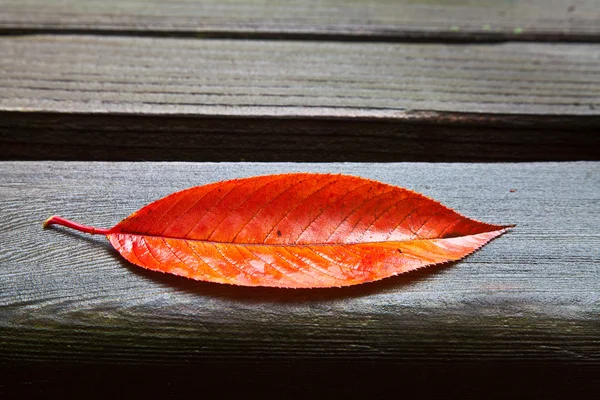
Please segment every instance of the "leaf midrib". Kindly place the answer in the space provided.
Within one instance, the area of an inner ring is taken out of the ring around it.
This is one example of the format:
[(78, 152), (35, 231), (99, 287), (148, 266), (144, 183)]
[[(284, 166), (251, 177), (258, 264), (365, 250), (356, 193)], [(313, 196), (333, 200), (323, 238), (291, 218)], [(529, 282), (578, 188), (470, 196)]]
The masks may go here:
[(293, 246), (298, 247), (321, 246), (336, 246), (370, 244), (381, 244), (404, 243), (429, 241), (436, 240), (441, 240), (470, 237), (492, 232), (505, 232), (508, 228), (502, 227), (496, 230), (492, 230), (469, 235), (456, 236), (439, 238), (422, 238), (406, 240), (377, 241), (353, 242), (321, 243), (287, 243), (283, 244), (277, 243), (249, 243), (227, 242), (214, 241), (206, 240), (167, 236), (144, 234), (127, 232), (123, 231), (119, 232), (109, 232), (106, 236), (122, 234), (134, 236), (160, 238), (164, 239), (183, 240), (193, 242), (200, 242), (210, 244), (225, 244), (241, 246), (259, 246), (282, 247), (288, 247)]

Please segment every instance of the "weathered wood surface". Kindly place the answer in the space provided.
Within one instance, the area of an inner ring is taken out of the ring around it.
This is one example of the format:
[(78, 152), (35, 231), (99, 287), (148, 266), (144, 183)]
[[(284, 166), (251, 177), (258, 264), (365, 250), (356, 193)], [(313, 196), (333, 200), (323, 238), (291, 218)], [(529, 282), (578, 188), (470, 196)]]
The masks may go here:
[(202, 40), (82, 36), (46, 36), (0, 37), (0, 110), (112, 113), (175, 114), (283, 117), (296, 116), (326, 117), (405, 118), (416, 111), (423, 111), (507, 114), (537, 114), (598, 116), (600, 108), (600, 45), (510, 43), (490, 45), (465, 45), (313, 42), (309, 41)]
[(113, 32), (142, 34), (193, 35), (224, 37), (271, 37), (322, 38), (358, 40), (403, 40), (410, 39), (459, 40), (573, 40), (598, 41), (600, 37), (600, 3), (596, 0), (520, 0), (447, 1), (439, 0), (374, 0), (296, 0), (292, 1), (206, 0), (165, 1), (157, 0), (113, 0), (98, 2), (75, 0), (0, 0), (0, 29), (6, 32), (73, 31)]
[[(292, 359), (334, 363), (375, 361), (403, 364), (430, 362), (544, 361), (598, 366), (600, 359), (599, 237), (600, 215), (600, 163), (444, 164), (408, 163), (385, 164), (111, 163), (2, 162), (0, 176), (0, 362), (30, 361), (103, 363), (112, 362), (135, 365), (185, 365), (218, 361), (262, 360), (263, 364)], [(143, 270), (122, 260), (103, 237), (90, 237), (58, 228), (43, 230), (40, 223), (53, 213), (101, 227), (109, 227), (146, 203), (179, 189), (223, 179), (287, 171), (312, 171), (355, 174), (420, 191), (469, 216), (493, 223), (516, 223), (516, 228), (461, 262), (345, 289), (317, 290), (254, 289), (198, 282)]]

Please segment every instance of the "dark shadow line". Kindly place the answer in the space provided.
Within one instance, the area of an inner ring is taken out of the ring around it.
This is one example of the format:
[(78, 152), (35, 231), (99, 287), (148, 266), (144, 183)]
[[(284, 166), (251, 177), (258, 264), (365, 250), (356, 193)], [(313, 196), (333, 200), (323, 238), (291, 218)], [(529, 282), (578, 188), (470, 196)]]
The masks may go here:
[(600, 43), (600, 35), (563, 33), (558, 32), (536, 32), (515, 34), (494, 32), (432, 32), (420, 31), (410, 32), (404, 31), (358, 32), (318, 32), (302, 31), (296, 32), (241, 30), (237, 31), (197, 30), (147, 30), (123, 29), (49, 28), (45, 27), (9, 28), (0, 28), (0, 36), (47, 35), (85, 35), (135, 37), (209, 39), (259, 40), (288, 41), (314, 41), (347, 42), (409, 43), (462, 44), (486, 44), (512, 42), (569, 43)]
[[(196, 114), (185, 113), (151, 114), (142, 114), (134, 112), (80, 112), (28, 111), (26, 121), (36, 118), (46, 118), (53, 120), (58, 118), (87, 119), (106, 119), (131, 118), (141, 121), (150, 118), (169, 120), (181, 119), (181, 123), (188, 120), (192, 126), (199, 120), (225, 122), (234, 121), (279, 123), (308, 122), (312, 123), (319, 122), (341, 123), (362, 122), (377, 124), (396, 125), (419, 125), (454, 128), (484, 127), (493, 129), (522, 128), (543, 131), (551, 128), (557, 130), (595, 130), (600, 128), (600, 115), (596, 114), (522, 114), (454, 111), (446, 111), (415, 109), (397, 109), (398, 116), (361, 116), (347, 115), (343, 116), (331, 115), (270, 115), (266, 114), (248, 115)], [(24, 115), (23, 111), (4, 110), (0, 109), (0, 127), (7, 126), (6, 121), (10, 118), (20, 122)], [(347, 110), (366, 109), (361, 107), (338, 107)], [(387, 108), (374, 109), (374, 111), (395, 111)], [(336, 108), (334, 107), (314, 107), (318, 108)]]

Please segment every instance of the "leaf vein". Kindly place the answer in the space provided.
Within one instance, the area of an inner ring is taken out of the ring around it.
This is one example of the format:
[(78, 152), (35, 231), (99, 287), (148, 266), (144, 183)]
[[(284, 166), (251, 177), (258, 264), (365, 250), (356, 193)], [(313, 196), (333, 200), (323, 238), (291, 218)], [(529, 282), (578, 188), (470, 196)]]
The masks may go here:
[(286, 211), (286, 212), (277, 222), (265, 236), (265, 239), (268, 238), (275, 229), (292, 211), (296, 209), (302, 204), (303, 204), (306, 199), (314, 195), (339, 180), (334, 180), (327, 183), (323, 186), (308, 195), (302, 199), (293, 207)]
[[(218, 224), (216, 224), (212, 230), (206, 237), (208, 240), (213, 235), (215, 231), (219, 228), (227, 218), (227, 216), (236, 211), (245, 203), (246, 203), (248, 199), (252, 197), (256, 192), (266, 186), (273, 181), (271, 181), (264, 184), (257, 188), (251, 188), (253, 189), (252, 193), (248, 194), (235, 208), (221, 220)], [(248, 182), (252, 182), (249, 179)], [(276, 179), (279, 180), (284, 178), (279, 178), (281, 179)], [(231, 194), (229, 192), (227, 195)], [(238, 188), (242, 185), (239, 185)]]
[(196, 258), (200, 261), (210, 269), (227, 280), (230, 281), (231, 279), (221, 271), (221, 270), (214, 267), (209, 263), (205, 261), (203, 257), (195, 251), (195, 249), (190, 245), (188, 240), (182, 239), (180, 240), (183, 240), (190, 250), (195, 254)]
[[(415, 198), (414, 197), (409, 195), (409, 196), (399, 200), (385, 209), (377, 216), (375, 220), (370, 223), (368, 227), (364, 229), (364, 232), (366, 232), (378, 221), (379, 221), (384, 214), (389, 213), (389, 210), (398, 206), (398, 204), (404, 201), (411, 199)], [(404, 217), (392, 230), (392, 231), (396, 229), (408, 216), (411, 213), (407, 213)]]
[[(339, 266), (342, 271), (344, 270), (353, 269), (347, 265), (340, 262), (334, 259), (332, 259), (315, 250), (314, 248), (310, 247), (309, 246), (309, 250), (321, 258), (328, 262)], [(345, 277), (340, 278), (333, 275), (329, 275), (334, 277), (337, 279), (345, 279)], [(357, 253), (352, 253), (355, 254)]]
[[(392, 189), (367, 199), (360, 204), (345, 217), (340, 223), (334, 232), (326, 239), (327, 244), (331, 238), (338, 230), (344, 222), (358, 211), (360, 211), (364, 205), (368, 202), (379, 198), (385, 195), (393, 192), (394, 190)], [(354, 231), (356, 227), (360, 222), (364, 214), (369, 210), (361, 210), (364, 212), (360, 218), (359, 217), (353, 226), (348, 236)]]
[[(247, 250), (266, 264), (270, 266), (274, 269), (278, 271), (289, 279), (298, 283), (302, 284), (304, 283), (298, 280), (299, 279), (294, 279), (290, 274), (278, 268), (273, 264), (265, 260), (253, 251), (251, 249), (247, 248)], [(318, 278), (314, 277), (303, 270), (298, 268), (298, 272), (299, 271), (312, 278), (320, 281)]]
[(247, 277), (249, 276), (252, 277), (253, 275), (248, 273), (234, 262), (227, 257), (219, 248), (219, 246), (218, 246), (213, 242), (211, 244), (224, 260), (235, 268), (239, 270), (241, 273)]
[[(312, 277), (318, 281), (323, 283), (327, 283), (317, 276), (313, 275), (309, 273), (310, 269), (313, 269), (318, 271), (323, 275), (325, 275), (337, 280), (339, 279), (329, 274), (310, 264), (299, 256), (290, 251), (290, 249), (286, 247), (283, 247), (283, 250), (289, 254), (292, 258), (295, 258), (308, 267), (308, 269), (302, 269), (302, 272)], [(281, 255), (279, 256), (285, 260), (286, 259)]]
[[(184, 238), (188, 236), (198, 225), (202, 219), (218, 205), (222, 202), (225, 197), (227, 197), (236, 186), (232, 186), (228, 192), (226, 193), (214, 204), (200, 217), (188, 232), (184, 235), (183, 236)], [(214, 189), (209, 193), (211, 193), (220, 188), (222, 186), (220, 185), (216, 185)], [(186, 212), (187, 213), (188, 211), (197, 205), (200, 200), (200, 198), (194, 205), (189, 208)]]
[[(308, 178), (301, 180), (296, 183), (293, 185), (288, 187), (283, 191), (275, 197), (268, 202), (263, 204), (252, 216), (239, 230), (232, 240), (232, 242), (235, 241), (238, 236), (247, 225), (251, 223), (258, 214), (261, 211), (268, 205), (285, 194), (286, 193), (291, 189), (293, 189), (295, 186), (300, 184), (308, 179)], [(284, 178), (275, 181), (269, 182), (272, 183), (276, 182)]]
[[(165, 231), (175, 224), (178, 220), (184, 216), (192, 209), (203, 199), (208, 195), (216, 190), (220, 187), (219, 185), (215, 185), (215, 187), (211, 190), (205, 193), (202, 197), (197, 200), (193, 204), (177, 217), (170, 223), (168, 225), (161, 233), (161, 237), (163, 235)], [(195, 224), (183, 237), (187, 237), (191, 231), (195, 228)], [(201, 220), (212, 208), (206, 212), (197, 220)]]

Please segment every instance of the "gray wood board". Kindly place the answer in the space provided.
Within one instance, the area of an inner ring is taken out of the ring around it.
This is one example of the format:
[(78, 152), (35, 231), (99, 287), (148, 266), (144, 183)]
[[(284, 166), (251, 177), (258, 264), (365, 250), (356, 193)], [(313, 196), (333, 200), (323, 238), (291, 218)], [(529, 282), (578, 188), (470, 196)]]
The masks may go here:
[(45, 36), (0, 37), (0, 111), (30, 111), (112, 113), (287, 117), (293, 116), (337, 118), (436, 118), (429, 112), (453, 112), (531, 115), (598, 115), (600, 108), (600, 45), (568, 44), (512, 43), (486, 45), (314, 42), (308, 41), (202, 40), (80, 36)]
[[(224, 360), (313, 360), (339, 362), (374, 360), (401, 363), (437, 361), (554, 361), (597, 366), (600, 360), (599, 234), (600, 218), (600, 163), (442, 164), (414, 163), (381, 164), (205, 163), (120, 163), (6, 162), (0, 163), (0, 361), (35, 361), (110, 362), (165, 365)], [(309, 171), (352, 174), (406, 187), (434, 198), (468, 216), (492, 223), (514, 223), (518, 226), (463, 261), (345, 289), (307, 290), (254, 289), (198, 282), (140, 269), (122, 260), (103, 237), (82, 235), (62, 228), (42, 229), (41, 222), (54, 213), (92, 226), (109, 227), (142, 206), (176, 190), (230, 178), (292, 171)]]
[(199, 116), (41, 113), (12, 111), (0, 113), (0, 160), (15, 160), (180, 161), (295, 161), (322, 162), (342, 161), (383, 162), (412, 161), (503, 161), (600, 160), (600, 117), (568, 116), (469, 115), (465, 114), (439, 113), (428, 122), (372, 119), (275, 118), (209, 117)]
[(79, 31), (172, 34), (253, 37), (330, 37), (336, 39), (371, 39), (386, 40), (427, 39), (450, 40), (454, 39), (485, 40), (579, 40), (598, 41), (600, 30), (600, 3), (596, 0), (520, 0), (447, 1), (439, 0), (403, 0), (399, 1), (381, 0), (331, 0), (259, 1), (239, 0), (192, 0), (172, 2), (157, 0), (113, 0), (98, 2), (75, 0), (0, 0), (0, 29), (8, 31)]

